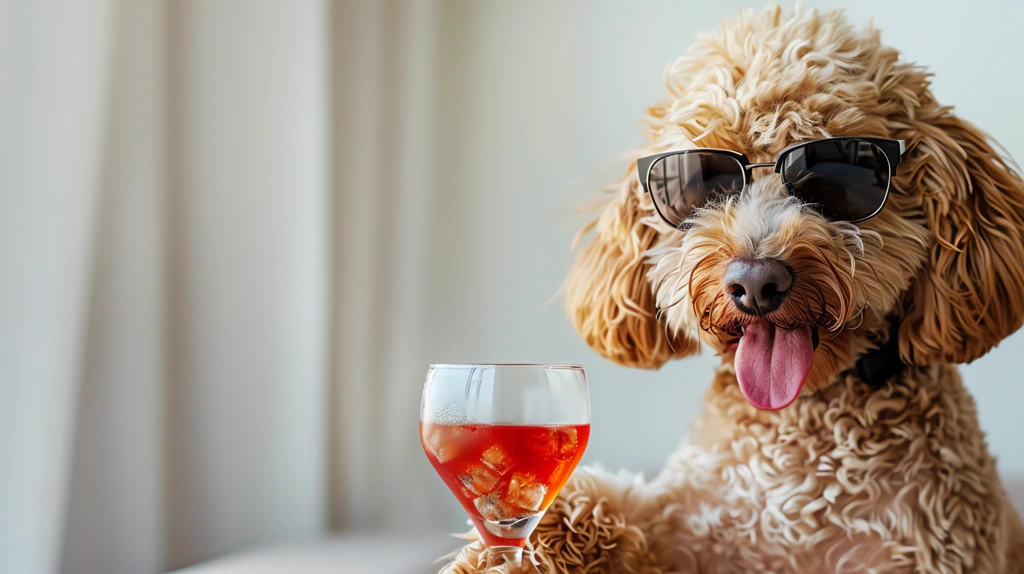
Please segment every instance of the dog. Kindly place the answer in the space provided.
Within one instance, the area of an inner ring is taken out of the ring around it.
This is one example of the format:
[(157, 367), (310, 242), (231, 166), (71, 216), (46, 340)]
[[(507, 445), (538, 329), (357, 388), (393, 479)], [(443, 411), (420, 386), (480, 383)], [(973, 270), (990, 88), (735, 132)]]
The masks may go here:
[[(580, 232), (591, 238), (579, 251), (566, 283), (566, 306), (579, 334), (598, 354), (619, 364), (648, 370), (708, 348), (723, 358), (693, 432), (653, 480), (580, 467), (554, 501), (528, 543), (523, 572), (693, 573), (772, 572), (1024, 572), (1024, 530), (1001, 485), (975, 409), (955, 366), (981, 357), (1024, 323), (1024, 182), (985, 135), (934, 99), (927, 71), (881, 43), (878, 30), (853, 28), (839, 12), (769, 10), (746, 13), (700, 41), (666, 71), (667, 96), (647, 111), (647, 139), (600, 214)], [(461, 574), (484, 570), (481, 544), (464, 546), (446, 571)], [(519, 571), (505, 564), (492, 571)]]

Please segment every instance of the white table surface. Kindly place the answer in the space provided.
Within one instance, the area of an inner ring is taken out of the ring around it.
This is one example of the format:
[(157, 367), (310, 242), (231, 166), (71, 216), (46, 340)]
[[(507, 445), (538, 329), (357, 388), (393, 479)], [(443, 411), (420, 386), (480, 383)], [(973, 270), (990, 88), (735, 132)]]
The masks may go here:
[(394, 534), (360, 534), (356, 535), (340, 535), (322, 540), (292, 545), (262, 548), (230, 555), (177, 571), (173, 574), (432, 574), (436, 574), (445, 562), (434, 562), (464, 544), (462, 540), (446, 535), (417, 536)]

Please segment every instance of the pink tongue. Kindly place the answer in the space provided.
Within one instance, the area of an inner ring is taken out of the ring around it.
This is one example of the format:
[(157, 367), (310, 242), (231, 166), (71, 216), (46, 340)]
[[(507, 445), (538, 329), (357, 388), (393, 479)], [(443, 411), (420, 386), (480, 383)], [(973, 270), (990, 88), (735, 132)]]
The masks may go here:
[(757, 409), (774, 410), (784, 408), (795, 400), (811, 367), (813, 348), (811, 327), (805, 326), (792, 330), (778, 329), (762, 320), (746, 327), (737, 347), (734, 364), (740, 387), (747, 400)]

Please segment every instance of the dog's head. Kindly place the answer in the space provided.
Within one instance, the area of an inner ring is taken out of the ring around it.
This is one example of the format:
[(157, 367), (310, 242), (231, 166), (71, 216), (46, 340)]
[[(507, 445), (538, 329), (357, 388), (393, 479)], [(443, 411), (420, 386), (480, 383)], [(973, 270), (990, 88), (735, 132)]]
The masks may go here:
[[(580, 233), (594, 233), (579, 253), (567, 283), (567, 306), (580, 335), (603, 356), (623, 365), (656, 369), (671, 358), (693, 354), (703, 344), (733, 362), (745, 394), (756, 407), (781, 408), (803, 391), (820, 389), (888, 335), (891, 325), (898, 325), (899, 353), (906, 364), (963, 363), (980, 357), (1024, 322), (1024, 191), (1021, 180), (983, 134), (934, 100), (925, 69), (900, 61), (897, 51), (881, 44), (878, 31), (853, 29), (839, 13), (798, 13), (786, 17), (777, 6), (759, 14), (747, 13), (701, 41), (667, 70), (668, 96), (647, 111), (647, 143), (632, 159), (686, 147), (717, 148), (743, 153), (751, 162), (773, 162), (780, 151), (799, 142), (839, 136), (900, 139), (907, 144), (882, 211), (859, 223), (833, 221), (790, 194), (779, 173), (754, 168), (745, 189), (696, 205), (682, 229), (673, 228), (660, 218), (634, 161), (601, 214)], [(764, 306), (744, 305), (742, 286), (768, 289)]]

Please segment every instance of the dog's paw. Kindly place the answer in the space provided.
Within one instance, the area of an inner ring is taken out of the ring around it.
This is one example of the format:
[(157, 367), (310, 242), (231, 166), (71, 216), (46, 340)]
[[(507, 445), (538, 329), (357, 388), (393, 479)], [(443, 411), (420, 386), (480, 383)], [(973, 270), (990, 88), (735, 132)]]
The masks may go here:
[(521, 568), (508, 565), (488, 566), (484, 548), (474, 531), (461, 537), (471, 542), (454, 555), (454, 561), (443, 569), (441, 574), (469, 574), (479, 572), (491, 572), (507, 574), (559, 574), (571, 572), (630, 574), (662, 574), (663, 570), (651, 554), (645, 534), (629, 518), (626, 511), (643, 512), (646, 502), (638, 479), (630, 475), (615, 475), (588, 468), (580, 468), (570, 479), (544, 515), (524, 549)]

